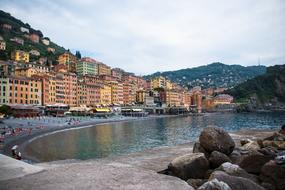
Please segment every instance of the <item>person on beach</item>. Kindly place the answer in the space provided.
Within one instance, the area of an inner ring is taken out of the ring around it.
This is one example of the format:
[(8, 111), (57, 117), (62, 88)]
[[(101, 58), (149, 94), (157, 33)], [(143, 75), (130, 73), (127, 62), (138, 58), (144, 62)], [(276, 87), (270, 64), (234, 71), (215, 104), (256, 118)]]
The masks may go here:
[(29, 128), (29, 135), (31, 135), (32, 129), (33, 128)]
[(279, 133), (283, 134), (284, 136), (285, 134), (285, 124), (284, 124), (279, 131)]

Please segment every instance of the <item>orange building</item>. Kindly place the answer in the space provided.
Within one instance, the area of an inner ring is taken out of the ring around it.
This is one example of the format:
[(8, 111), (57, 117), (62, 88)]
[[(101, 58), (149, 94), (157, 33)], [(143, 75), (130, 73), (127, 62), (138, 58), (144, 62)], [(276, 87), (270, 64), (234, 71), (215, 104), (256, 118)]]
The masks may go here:
[(66, 53), (60, 55), (58, 59), (59, 64), (62, 65), (66, 65), (67, 67), (67, 71), (75, 73), (76, 72), (77, 64), (77, 58), (72, 54), (68, 51), (64, 52)]
[(89, 84), (85, 84), (83, 81), (79, 81), (77, 87), (77, 106), (84, 105), (93, 107), (96, 106), (100, 105), (100, 86), (96, 85)]
[(112, 104), (116, 105), (120, 105), (124, 104), (124, 94), (123, 83), (119, 81), (114, 81), (110, 83), (111, 89), (111, 94)]
[(42, 105), (42, 84), (41, 80), (36, 79), (32, 78), (20, 77), (11, 77), (10, 75), (9, 80), (9, 88), (6, 89), (6, 92), (9, 96), (9, 104), (17, 104), (36, 105)]
[(231, 104), (233, 101), (233, 97), (227, 94), (220, 94), (215, 97), (214, 98), (214, 103), (215, 105), (220, 104)]
[(35, 43), (39, 43), (39, 40), (40, 38), (38, 34), (33, 33), (33, 34), (30, 35), (30, 40)]

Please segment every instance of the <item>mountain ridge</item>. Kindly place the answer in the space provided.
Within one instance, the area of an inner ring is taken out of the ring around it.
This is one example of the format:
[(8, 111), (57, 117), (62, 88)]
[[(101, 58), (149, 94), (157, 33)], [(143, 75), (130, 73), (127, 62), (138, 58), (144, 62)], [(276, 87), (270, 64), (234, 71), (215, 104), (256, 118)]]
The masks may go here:
[(229, 65), (218, 62), (215, 62), (210, 64), (202, 66), (191, 68), (181, 69), (174, 71), (156, 72), (150, 75), (143, 76), (145, 79), (149, 79), (154, 78), (158, 76), (163, 76), (172, 81), (179, 84), (184, 87), (190, 88), (196, 86), (201, 86), (205, 88), (212, 87), (220, 87), (231, 88), (241, 83), (258, 75), (266, 73), (266, 67), (261, 65), (255, 66), (249, 66), (233, 65)]

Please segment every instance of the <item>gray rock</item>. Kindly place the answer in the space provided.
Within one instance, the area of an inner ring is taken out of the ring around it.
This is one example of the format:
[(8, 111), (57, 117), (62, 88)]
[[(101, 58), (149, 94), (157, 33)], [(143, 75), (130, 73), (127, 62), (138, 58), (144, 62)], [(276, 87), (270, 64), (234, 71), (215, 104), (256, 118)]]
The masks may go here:
[(197, 189), (198, 188), (206, 182), (207, 182), (207, 179), (189, 179), (188, 178), (187, 183), (195, 189)]
[(212, 126), (210, 127), (206, 127), (201, 133), (199, 139), (199, 141), (202, 147), (208, 152), (218, 151), (223, 153), (227, 155), (231, 154), (235, 146), (235, 144), (233, 140), (229, 134), (224, 130), (221, 128), (220, 128)]
[(285, 150), (285, 141), (279, 141), (275, 140), (275, 141), (274, 141), (267, 140), (263, 141), (263, 146), (266, 147), (271, 146), (275, 147), (279, 150)]
[(244, 150), (253, 151), (258, 151), (260, 148), (259, 144), (255, 141), (249, 141), (249, 142), (243, 145), (242, 147)]
[(280, 165), (276, 164), (276, 162), (272, 160), (268, 162), (262, 167), (260, 178), (263, 182), (264, 182), (272, 184), (277, 188), (275, 189), (285, 189), (285, 168)]
[(256, 183), (260, 182), (258, 181), (258, 177), (254, 175), (248, 173), (243, 169), (238, 166), (239, 165), (232, 164), (228, 162), (224, 163), (220, 166), (220, 167), (215, 170), (218, 170), (223, 171), (232, 176), (241, 177), (249, 179)]
[(198, 190), (232, 190), (229, 186), (229, 185), (221, 181), (216, 180), (218, 179), (214, 179), (205, 183), (200, 187), (199, 186)]
[(213, 151), (210, 156), (208, 160), (209, 160), (210, 164), (210, 165), (212, 168), (216, 168), (220, 166), (222, 164), (226, 162), (231, 162), (230, 158), (226, 155), (222, 153), (217, 151)]
[(209, 179), (211, 179), (209, 180), (216, 179), (224, 182), (230, 186), (232, 190), (265, 190), (263, 187), (257, 184), (250, 180), (245, 178), (228, 175), (228, 174), (222, 171), (215, 171), (215, 173), (214, 171)]
[(272, 158), (276, 157), (276, 156), (278, 152), (278, 151), (275, 147), (269, 146), (267, 147), (265, 147), (259, 150), (258, 151), (264, 155), (271, 156)]
[(275, 159), (274, 159), (277, 164), (281, 165), (285, 164), (285, 155), (280, 156), (275, 157)]
[(264, 141), (268, 140), (269, 141), (285, 141), (285, 135), (282, 134), (278, 132), (276, 132), (271, 136), (263, 139)]
[(239, 162), (239, 166), (245, 170), (249, 173), (258, 174), (260, 173), (261, 169), (265, 163), (266, 163), (273, 158), (271, 156), (259, 155), (249, 155), (245, 157), (244, 157), (240, 163)]
[(187, 154), (176, 158), (168, 165), (168, 169), (172, 172), (173, 175), (185, 180), (192, 178), (197, 179), (204, 178), (205, 174), (209, 168), (209, 163), (207, 159), (205, 157), (203, 153), (194, 153), (192, 154)]

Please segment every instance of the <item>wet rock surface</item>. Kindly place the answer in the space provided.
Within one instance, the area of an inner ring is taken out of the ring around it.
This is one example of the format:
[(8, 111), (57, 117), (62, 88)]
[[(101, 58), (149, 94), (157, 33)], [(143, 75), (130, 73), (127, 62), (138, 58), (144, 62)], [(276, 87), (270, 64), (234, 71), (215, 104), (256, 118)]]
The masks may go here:
[(209, 163), (204, 154), (200, 153), (192, 153), (194, 154), (189, 154), (181, 156), (176, 158), (169, 164), (168, 168), (172, 173), (173, 175), (185, 180), (192, 178), (197, 179), (202, 178), (204, 177), (206, 172), (209, 168)]
[(233, 140), (229, 134), (224, 130), (222, 128), (218, 128), (218, 127), (213, 126), (211, 127), (206, 127), (201, 133), (199, 138), (199, 142), (202, 147), (208, 152), (218, 151), (227, 155), (231, 154), (235, 146), (235, 144)]
[[(183, 178), (178, 172), (174, 172), (171, 174), (185, 180), (196, 189), (203, 190), (229, 189), (236, 190), (262, 190), (266, 189), (271, 190), (281, 190), (285, 189), (285, 150), (283, 146), (284, 142), (284, 135), (277, 132), (270, 136), (263, 139), (259, 138), (255, 140), (245, 139), (240, 141), (241, 146), (235, 148), (234, 142), (227, 132), (222, 129), (215, 127), (207, 127), (202, 131), (198, 142), (196, 142), (193, 151), (195, 155), (206, 155), (202, 158), (208, 160), (210, 168), (205, 172), (205, 167), (199, 167), (191, 161), (193, 166), (187, 168), (187, 164), (179, 164), (178, 171), (183, 171)], [(192, 179), (186, 179), (190, 174)], [(183, 159), (184, 161), (177, 163), (188, 163)], [(204, 178), (202, 177), (202, 173), (204, 173)], [(208, 181), (202, 184), (206, 179)], [(193, 175), (191, 174), (200, 174), (198, 175)], [(189, 154), (187, 157), (191, 157)], [(193, 171), (195, 167), (195, 173)]]

